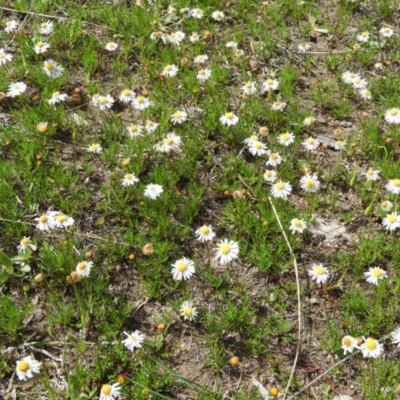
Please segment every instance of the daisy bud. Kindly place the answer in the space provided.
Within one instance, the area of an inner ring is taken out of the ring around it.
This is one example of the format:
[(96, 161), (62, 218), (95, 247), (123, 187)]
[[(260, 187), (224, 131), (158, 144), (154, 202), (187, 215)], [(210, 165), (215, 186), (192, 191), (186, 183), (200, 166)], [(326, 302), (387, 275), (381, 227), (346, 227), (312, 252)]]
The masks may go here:
[(128, 257), (129, 259), (130, 260), (134, 260), (135, 256), (132, 252), (131, 255), (130, 253)]
[(342, 132), (342, 129), (339, 127), (337, 128), (333, 131), (333, 135), (336, 136), (340, 136)]
[(239, 358), (240, 357), (234, 356), (230, 358), (229, 362), (232, 366), (236, 367), (239, 363)]
[(82, 276), (76, 271), (74, 271), (69, 275), (70, 276), (66, 278), (68, 279), (69, 277), (71, 281), (74, 282), (80, 282), (78, 281), (82, 280)]
[(38, 274), (34, 277), (35, 282), (38, 283), (42, 282), (44, 278), (44, 275), (40, 273)]
[(166, 328), (166, 325), (163, 323), (159, 323), (156, 328), (158, 328), (156, 329), (160, 332), (164, 332)]
[(269, 392), (271, 396), (276, 397), (278, 396), (279, 392), (278, 388), (274, 387), (272, 387)]
[(148, 97), (149, 96), (149, 92), (147, 90), (143, 90), (142, 89), (141, 94), (143, 97)]
[(28, 292), (30, 288), (28, 285), (24, 285), (22, 288), (24, 292)]
[(126, 168), (127, 167), (130, 165), (130, 160), (128, 159), (124, 159), (121, 164), (122, 166)]
[(150, 243), (148, 243), (143, 247), (142, 251), (143, 255), (149, 256), (149, 255), (153, 254), (154, 249), (152, 244)]
[(77, 94), (81, 94), (82, 90), (80, 87), (78, 87), (74, 89), (74, 93)]
[(243, 197), (243, 195), (241, 191), (237, 190), (232, 193), (233, 198), (238, 199), (244, 198)]
[(43, 155), (40, 154), (36, 155), (36, 159), (37, 161), (41, 161), (42, 160), (42, 156)]
[(10, 140), (6, 140), (5, 145), (6, 146), (10, 146), (11, 145), (11, 141)]
[(230, 197), (230, 191), (229, 190), (225, 190), (224, 192), (224, 196), (228, 197), (229, 195)]
[(186, 58), (182, 58), (180, 62), (180, 64), (182, 67), (186, 65), (188, 61), (188, 59)]
[(269, 131), (267, 127), (260, 127), (259, 130), (259, 134), (261, 135), (265, 135), (269, 133)]
[(147, 396), (148, 396), (150, 392), (148, 388), (144, 388), (142, 391), (142, 395)]
[(119, 384), (123, 385), (126, 381), (126, 379), (124, 375), (123, 374), (119, 374), (116, 379)]
[(85, 253), (85, 257), (89, 259), (93, 258), (93, 253), (92, 251), (88, 251)]
[(346, 54), (345, 59), (347, 61), (351, 61), (352, 59), (352, 55), (350, 54)]
[(42, 160), (40, 160), (37, 162), (37, 166), (41, 166), (43, 164)]
[(389, 137), (385, 139), (385, 142), (388, 144), (392, 143), (392, 138)]

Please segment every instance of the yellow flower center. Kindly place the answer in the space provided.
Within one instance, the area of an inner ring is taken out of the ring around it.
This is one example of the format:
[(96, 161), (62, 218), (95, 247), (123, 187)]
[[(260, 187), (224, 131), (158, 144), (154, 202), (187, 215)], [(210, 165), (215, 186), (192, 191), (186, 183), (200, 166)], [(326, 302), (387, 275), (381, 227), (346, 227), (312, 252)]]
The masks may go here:
[(62, 223), (66, 221), (67, 220), (67, 216), (63, 214), (59, 214), (61, 215), (57, 215), (56, 220), (60, 223)]
[(174, 115), (174, 117), (179, 119), (180, 118), (182, 117), (182, 113), (178, 111), (178, 113), (177, 111)]
[(233, 117), (233, 113), (231, 112), (229, 112), (225, 114), (225, 117), (228, 119), (232, 119)]
[(183, 309), (183, 313), (186, 314), (184, 315), (188, 317), (192, 316), (192, 309), (188, 307), (186, 307)]
[(318, 266), (314, 269), (316, 270), (314, 270), (317, 275), (323, 275), (325, 272), (325, 268), (321, 265)]
[(125, 96), (129, 96), (130, 94), (130, 90), (129, 89), (125, 89), (124, 91), (123, 89), (123, 93)]
[(0, 53), (0, 59), (4, 59), (5, 58), (5, 54), (4, 53)]
[(278, 155), (275, 153), (273, 153), (270, 155), (270, 159), (275, 160), (279, 159), (278, 158)]
[(176, 267), (179, 272), (183, 272), (187, 270), (187, 264), (183, 262), (179, 262), (181, 263), (178, 263), (177, 267)]
[(98, 100), (100, 102), (98, 103), (104, 104), (108, 103), (106, 102), (108, 101), (106, 96), (100, 96)]
[(47, 28), (47, 23), (42, 23), (41, 26), (43, 28)]
[(343, 337), (342, 344), (347, 347), (348, 347), (352, 345), (352, 341), (350, 337), (345, 337), (344, 339)]
[(210, 231), (210, 229), (206, 226), (205, 225), (200, 228), (200, 232), (204, 235), (207, 235)]
[(377, 342), (376, 340), (372, 338), (368, 338), (365, 342), (365, 346), (368, 350), (372, 350), (371, 351), (376, 349), (377, 347)]
[(146, 100), (145, 99), (143, 96), (138, 96), (137, 98), (137, 102), (141, 104), (142, 103)]
[(305, 186), (308, 188), (314, 188), (315, 186), (315, 181), (311, 179), (309, 179), (305, 182)]
[(37, 44), (37, 45), (39, 48), (43, 46), (43, 42), (39, 41)]
[(281, 190), (284, 189), (284, 184), (281, 180), (280, 182), (278, 182), (275, 186), (277, 190)]
[(274, 82), (273, 81), (271, 78), (268, 78), (266, 81), (267, 84), (270, 85)]
[(398, 114), (398, 110), (396, 108), (392, 108), (390, 111), (390, 115), (395, 116)]
[(248, 82), (245, 84), (246, 88), (250, 89), (251, 87), (252, 89), (252, 83), (250, 82)]
[(388, 222), (391, 223), (391, 224), (396, 222), (397, 220), (397, 216), (392, 214), (393, 215), (389, 215), (387, 218)]
[(24, 372), (28, 371), (30, 367), (28, 362), (24, 361), (20, 361), (18, 365), (18, 371), (23, 372)]
[(357, 84), (361, 82), (361, 79), (359, 78), (355, 78), (354, 81), (355, 84)]
[(383, 271), (381, 269), (377, 268), (372, 271), (372, 275), (377, 278), (379, 278), (383, 275)]
[(133, 175), (131, 174), (126, 174), (125, 177), (126, 180), (132, 180)]
[(172, 70), (172, 66), (170, 65), (168, 65), (164, 68), (168, 71), (171, 71)]
[(383, 29), (385, 33), (387, 33), (391, 30), (387, 27), (386, 27)]
[(367, 175), (372, 176), (374, 175), (374, 171), (371, 169), (370, 168), (367, 172)]
[(77, 264), (77, 268), (82, 271), (83, 270), (85, 270), (87, 265), (86, 266), (86, 262), (81, 262)]
[(302, 222), (300, 220), (296, 219), (293, 223), (294, 226), (300, 228), (302, 226)]
[(11, 25), (11, 21), (7, 21), (6, 24), (7, 28), (8, 27)]
[(202, 68), (199, 72), (200, 75), (205, 75), (205, 72), (207, 72), (203, 69)]
[(52, 64), (53, 63), (47, 62), (45, 64), (45, 69), (49, 71), (53, 70), (54, 69), (54, 65)]
[(270, 178), (272, 176), (272, 172), (270, 171), (266, 171), (265, 174), (266, 177)]
[(307, 141), (308, 144), (313, 145), (315, 142), (316, 141), (312, 138), (308, 138)]
[(231, 248), (228, 243), (227, 245), (226, 243), (220, 246), (220, 249), (221, 253), (226, 255), (227, 254), (230, 252)]
[(93, 151), (96, 151), (97, 150), (99, 146), (97, 144), (93, 144), (89, 146), (89, 149)]
[(40, 223), (46, 223), (48, 221), (48, 217), (45, 215), (41, 215), (39, 218)]
[(106, 384), (107, 385), (103, 385), (101, 389), (101, 393), (105, 395), (110, 395), (111, 391), (112, 391), (112, 387), (110, 385)]
[(168, 145), (172, 145), (174, 141), (173, 140), (172, 138), (169, 138), (165, 140), (165, 143)]
[(47, 125), (45, 124), (40, 124), (37, 126), (37, 130), (41, 133), (47, 132), (46, 131), (47, 129)]
[(399, 187), (400, 185), (400, 180), (398, 179), (394, 179), (392, 182), (393, 186)]
[(255, 144), (255, 147), (258, 149), (262, 149), (263, 146), (261, 142), (257, 141)]
[(368, 33), (366, 32), (362, 32), (361, 35), (363, 37), (367, 37), (368, 35)]
[(30, 239), (25, 237), (21, 240), (20, 244), (21, 242), (21, 245), (28, 245), (30, 243)]
[(52, 96), (53, 98), (57, 98), (60, 94), (61, 93), (57, 91), (53, 93)]
[(289, 133), (286, 133), (282, 135), (282, 139), (283, 141), (287, 141), (291, 138), (290, 137)]
[(340, 141), (336, 141), (336, 145), (337, 147), (341, 147), (343, 142), (339, 140)]
[(254, 135), (253, 135), (249, 138), (253, 141), (257, 141), (258, 140), (258, 136)]

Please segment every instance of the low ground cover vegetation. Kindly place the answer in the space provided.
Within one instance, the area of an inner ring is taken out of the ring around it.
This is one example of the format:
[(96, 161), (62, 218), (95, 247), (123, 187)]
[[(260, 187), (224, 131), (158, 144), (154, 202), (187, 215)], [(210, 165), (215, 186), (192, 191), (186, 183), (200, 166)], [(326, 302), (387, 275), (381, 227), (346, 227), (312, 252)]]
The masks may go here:
[(0, 223), (2, 235), (0, 251), (0, 394), (3, 399), (224, 399), (313, 398), (398, 399), (400, 328), (399, 305), (400, 276), (398, 196), (400, 192), (399, 135), (400, 103), (398, 2), (386, 0), (354, 1), (205, 1), (124, 0), (102, 1), (14, 0), (0, 7)]

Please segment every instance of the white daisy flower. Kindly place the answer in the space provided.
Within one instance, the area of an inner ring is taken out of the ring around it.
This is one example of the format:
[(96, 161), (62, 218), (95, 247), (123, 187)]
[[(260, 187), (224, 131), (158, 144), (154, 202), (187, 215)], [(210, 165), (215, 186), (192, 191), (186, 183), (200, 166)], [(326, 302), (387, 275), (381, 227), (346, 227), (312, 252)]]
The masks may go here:
[(302, 142), (302, 145), (306, 150), (311, 151), (315, 150), (319, 147), (320, 143), (318, 140), (311, 137), (309, 137)]
[(355, 77), (351, 83), (354, 89), (362, 90), (366, 88), (368, 84), (367, 80), (363, 79), (360, 77)]
[(13, 58), (12, 54), (6, 53), (4, 49), (2, 48), (0, 48), (0, 66), (3, 65), (5, 65), (7, 62), (11, 62)]
[(195, 231), (196, 239), (201, 242), (205, 242), (210, 241), (215, 237), (215, 233), (213, 231), (212, 227), (208, 225), (203, 225)]
[(222, 239), (218, 244), (215, 249), (215, 260), (220, 260), (218, 261), (222, 264), (227, 264), (238, 257), (239, 251), (239, 246), (237, 242), (230, 240), (226, 239)]
[(147, 132), (148, 133), (153, 133), (157, 128), (159, 124), (153, 121), (149, 120), (147, 120), (145, 125), (144, 128)]
[(64, 102), (67, 98), (67, 94), (61, 93), (58, 91), (52, 93), (52, 96), (48, 101), (49, 104), (52, 105), (59, 104), (57, 103)]
[(263, 175), (264, 180), (270, 183), (274, 183), (277, 178), (277, 172), (273, 170), (266, 170)]
[(51, 59), (49, 59), (43, 62), (43, 70), (46, 74), (49, 77), (53, 79), (60, 77), (62, 75), (64, 68), (61, 66), (55, 61)]
[(18, 28), (18, 22), (15, 20), (8, 20), (7, 22), (6, 20), (5, 26), (6, 26), (4, 30), (5, 32), (10, 33)]
[(165, 66), (162, 72), (163, 75), (167, 77), (175, 77), (178, 73), (179, 70), (177, 66), (173, 64), (168, 64), (170, 65)]
[(147, 185), (144, 192), (144, 196), (148, 198), (153, 200), (160, 196), (163, 191), (163, 189), (161, 185), (155, 184), (150, 184), (148, 185)]
[(135, 98), (132, 102), (133, 109), (134, 108), (138, 110), (143, 110), (149, 107), (150, 105), (150, 101), (145, 97), (140, 95), (136, 97)]
[(154, 146), (157, 151), (167, 153), (178, 150), (182, 143), (181, 137), (177, 135), (173, 132), (170, 133), (166, 135), (168, 136)]
[(215, 21), (219, 22), (223, 20), (225, 16), (223, 12), (221, 11), (214, 11), (211, 16), (212, 16), (212, 17)]
[(352, 72), (351, 71), (347, 71), (342, 74), (342, 78), (343, 82), (348, 84), (352, 84), (353, 80), (356, 78), (360, 78), (360, 75)]
[(208, 57), (205, 53), (204, 55), (199, 55), (194, 58), (194, 64), (204, 64), (207, 60), (208, 62)]
[(182, 111), (177, 110), (172, 116), (171, 119), (174, 125), (176, 124), (180, 124), (186, 121), (188, 116), (188, 114), (184, 111), (180, 110)]
[(273, 167), (275, 167), (281, 164), (283, 160), (279, 154), (280, 153), (271, 153), (267, 162), (266, 163), (267, 167), (269, 165)]
[(306, 42), (303, 42), (298, 45), (298, 50), (299, 52), (304, 53), (310, 50), (311, 49), (311, 45)]
[(330, 275), (329, 270), (321, 264), (313, 264), (311, 268), (308, 272), (310, 276), (313, 281), (316, 281), (317, 284), (321, 284), (325, 283), (328, 279)]
[(255, 82), (249, 81), (242, 86), (242, 91), (243, 89), (244, 94), (248, 95), (252, 95), (256, 93), (257, 91), (257, 86)]
[(305, 126), (309, 126), (313, 124), (315, 122), (315, 118), (311, 116), (306, 118), (305, 118), (303, 122), (303, 123)]
[(394, 33), (392, 28), (388, 27), (382, 27), (379, 32), (382, 37), (390, 38), (393, 34)]
[(181, 305), (179, 310), (182, 317), (184, 317), (184, 321), (185, 320), (193, 321), (196, 318), (197, 314), (197, 308), (195, 307), (193, 307), (193, 303), (189, 301), (184, 301)]
[(73, 223), (75, 222), (73, 218), (67, 215), (60, 212), (50, 212), (48, 213), (52, 218), (53, 222), (52, 222), (54, 227), (59, 228), (67, 228), (75, 224)]
[(359, 349), (358, 343), (357, 339), (356, 339), (351, 336), (347, 335), (342, 338), (342, 348), (344, 351), (344, 355), (348, 354), (347, 353), (347, 352), (351, 353), (355, 350), (353, 349)]
[(248, 146), (250, 153), (254, 156), (261, 156), (267, 153), (267, 149), (266, 145), (259, 141), (254, 141)]
[(390, 201), (386, 200), (384, 200), (380, 205), (383, 211), (388, 212), (392, 211), (393, 205)]
[(23, 82), (14, 82), (16, 83), (11, 83), (8, 88), (8, 90), (6, 94), (7, 97), (15, 97), (20, 95), (26, 91), (27, 87), (27, 85)]
[(240, 57), (244, 55), (244, 53), (245, 55), (244, 50), (240, 49), (236, 49), (234, 53), (236, 57)]
[(278, 182), (272, 185), (271, 188), (271, 193), (273, 197), (286, 199), (290, 194), (292, 190), (292, 187), (289, 182), (278, 181)]
[(39, 122), (36, 126), (37, 131), (41, 133), (45, 133), (47, 132), (48, 122)]
[(34, 46), (34, 50), (36, 54), (45, 54), (50, 47), (50, 45), (48, 42), (38, 41)]
[(261, 87), (262, 93), (275, 90), (279, 87), (279, 81), (275, 79), (269, 78), (268, 78), (262, 83)]
[(50, 231), (53, 227), (51, 218), (48, 217), (50, 216), (43, 214), (38, 217), (34, 219), (37, 223), (36, 228), (42, 231)]
[(193, 261), (185, 257), (183, 257), (183, 258), (176, 261), (172, 266), (172, 271), (171, 271), (174, 280), (181, 280), (179, 281), (190, 279), (191, 277), (195, 272), (195, 267)]
[(259, 141), (259, 137), (256, 135), (252, 135), (248, 138), (244, 139), (244, 143), (249, 146), (250, 146), (255, 142)]
[(122, 90), (119, 96), (119, 100), (123, 103), (131, 103), (134, 99), (136, 96), (134, 92), (132, 90), (128, 89), (123, 89), (125, 90)]
[(380, 170), (374, 170), (371, 168), (362, 174), (366, 177), (367, 181), (376, 181), (380, 179), (379, 173), (380, 175)]
[(394, 194), (400, 194), (400, 179), (391, 179), (393, 180), (389, 180), (385, 187), (388, 192)]
[(49, 35), (53, 32), (54, 28), (53, 23), (51, 20), (47, 20), (46, 22), (41, 23), (39, 29), (39, 33), (43, 35)]
[(41, 363), (30, 356), (27, 356), (18, 361), (17, 362), (16, 369), (16, 373), (19, 380), (23, 380), (24, 381), (30, 379), (35, 375), (32, 374), (36, 374), (40, 373), (41, 365)]
[(137, 125), (132, 123), (127, 129), (129, 137), (131, 138), (143, 136), (142, 134), (143, 128), (143, 126), (141, 125)]
[(80, 277), (88, 277), (93, 266), (93, 262), (91, 261), (81, 261), (83, 262), (79, 262), (76, 267), (76, 271)]
[(116, 50), (117, 50), (118, 46), (118, 44), (114, 42), (109, 42), (105, 45), (105, 49), (108, 51), (112, 52)]
[(121, 181), (122, 186), (125, 187), (133, 185), (138, 182), (139, 182), (139, 179), (132, 173), (127, 173), (129, 174), (125, 174), (124, 178)]
[(97, 99), (97, 107), (101, 110), (110, 109), (113, 105), (114, 101), (113, 97), (108, 94), (106, 96), (100, 95)]
[(194, 43), (200, 40), (200, 37), (198, 33), (196, 32), (194, 32), (190, 35), (189, 40), (192, 43)]
[(179, 46), (180, 46), (180, 44), (183, 40), (185, 36), (185, 33), (181, 31), (178, 31), (171, 33), (168, 38), (169, 42), (174, 45)]
[(237, 124), (239, 120), (239, 116), (238, 118), (234, 113), (230, 112), (228, 112), (223, 115), (223, 116), (220, 117), (220, 122), (225, 125), (229, 126), (233, 126)]
[(367, 282), (376, 285), (378, 285), (378, 280), (382, 279), (387, 278), (387, 272), (382, 269), (378, 267), (371, 267), (368, 272), (365, 272), (364, 275), (367, 279)]
[(198, 81), (203, 82), (207, 80), (211, 77), (211, 69), (206, 68), (204, 69), (200, 69), (197, 73), (196, 77)]
[(30, 237), (25, 237), (25, 236), (21, 239), (20, 243), (21, 244), (17, 246), (17, 249), (19, 253), (25, 253), (26, 249), (30, 248), (32, 251), (36, 250), (36, 246), (31, 243)]
[(344, 150), (346, 148), (347, 142), (346, 140), (337, 140), (336, 142), (335, 140), (334, 148), (337, 150)]
[(384, 117), (387, 123), (392, 124), (400, 124), (400, 109), (398, 108), (391, 108), (386, 111)]
[(374, 68), (377, 70), (382, 70), (384, 69), (384, 65), (380, 62), (378, 62), (374, 64)]
[(364, 339), (364, 343), (360, 346), (360, 349), (362, 353), (364, 358), (376, 358), (380, 357), (383, 353), (384, 352), (384, 348), (382, 344), (380, 344), (378, 340), (368, 337), (370, 338)]
[(228, 48), (232, 48), (236, 49), (238, 47), (238, 43), (237, 43), (233, 41), (230, 41), (226, 43), (226, 47)]
[(291, 232), (294, 233), (303, 233), (307, 226), (306, 222), (304, 220), (300, 220), (300, 219), (295, 218), (291, 220), (289, 230), (293, 231)]
[(131, 351), (134, 351), (135, 348), (141, 348), (143, 344), (145, 337), (144, 333), (143, 335), (139, 330), (137, 330), (130, 334), (126, 332), (123, 333), (128, 337), (121, 342)]
[(386, 229), (386, 230), (393, 231), (399, 228), (400, 228), (400, 216), (397, 215), (397, 212), (393, 212), (392, 214), (389, 214), (383, 219), (382, 224)]
[(101, 148), (100, 144), (94, 143), (90, 145), (89, 146), (86, 150), (90, 153), (97, 154), (101, 154), (102, 150), (102, 146)]
[(369, 90), (365, 88), (360, 90), (359, 89), (359, 94), (362, 99), (366, 100), (370, 100), (372, 97), (370, 90)]
[(199, 8), (194, 8), (189, 11), (189, 15), (194, 18), (199, 19), (201, 19), (204, 15), (204, 11)]
[(366, 43), (369, 39), (370, 34), (368, 33), (370, 32), (365, 31), (361, 33), (362, 34), (357, 35), (357, 41), (362, 43)]
[(294, 134), (290, 132), (286, 132), (278, 136), (278, 143), (282, 145), (283, 146), (289, 146), (294, 142), (295, 136)]
[(102, 385), (102, 387), (100, 391), (100, 395), (99, 400), (114, 400), (118, 398), (121, 394), (121, 392), (120, 394), (121, 388), (119, 383), (115, 383), (112, 385), (108, 384)]
[(398, 348), (400, 348), (400, 328), (398, 328), (398, 329), (391, 333), (390, 335), (392, 339), (392, 343), (396, 345), (397, 345)]
[(314, 193), (318, 191), (320, 187), (320, 181), (319, 181), (317, 176), (315, 175), (306, 174), (301, 178), (300, 183), (301, 188), (306, 192), (310, 193)]

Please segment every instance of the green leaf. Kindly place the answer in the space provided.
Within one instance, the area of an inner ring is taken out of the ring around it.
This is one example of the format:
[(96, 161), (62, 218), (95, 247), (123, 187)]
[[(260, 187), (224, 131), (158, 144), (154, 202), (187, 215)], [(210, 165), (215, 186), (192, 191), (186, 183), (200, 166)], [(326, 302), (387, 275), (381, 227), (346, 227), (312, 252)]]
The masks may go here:
[(5, 254), (1, 252), (0, 253), (0, 263), (7, 267), (11, 267), (12, 269), (12, 262), (10, 258), (10, 257)]

